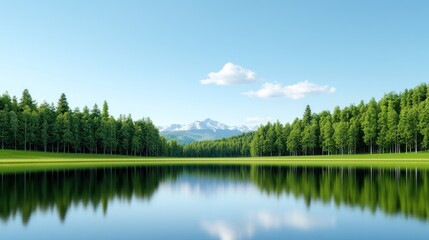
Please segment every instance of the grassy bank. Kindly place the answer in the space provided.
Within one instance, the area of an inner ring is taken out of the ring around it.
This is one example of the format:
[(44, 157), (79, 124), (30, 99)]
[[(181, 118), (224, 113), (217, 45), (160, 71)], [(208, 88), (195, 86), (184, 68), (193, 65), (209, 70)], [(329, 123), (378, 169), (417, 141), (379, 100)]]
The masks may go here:
[(32, 171), (54, 169), (88, 168), (101, 167), (132, 166), (157, 165), (207, 164), (244, 165), (284, 165), (307, 166), (357, 167), (375, 167), (398, 168), (410, 168), (429, 169), (429, 152), (390, 154), (341, 155), (322, 156), (276, 157), (233, 158), (166, 158), (160, 157), (156, 158), (136, 157), (113, 155), (77, 154), (51, 153), (24, 151), (0, 150), (0, 172), (27, 171)]

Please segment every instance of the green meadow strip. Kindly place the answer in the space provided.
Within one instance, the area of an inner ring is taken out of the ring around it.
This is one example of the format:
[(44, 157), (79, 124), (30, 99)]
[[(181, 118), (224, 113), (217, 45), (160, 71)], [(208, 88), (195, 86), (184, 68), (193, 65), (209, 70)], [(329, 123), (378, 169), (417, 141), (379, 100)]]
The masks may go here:
[(37, 171), (60, 169), (74, 169), (116, 167), (144, 166), (151, 165), (265, 165), (292, 166), (337, 167), (351, 167), (368, 168), (372, 167), (381, 168), (408, 168), (429, 169), (429, 153), (425, 152), (402, 154), (385, 154), (343, 155), (320, 156), (280, 157), (224, 158), (194, 158), (134, 157), (126, 156), (61, 153), (51, 153), (22, 151), (0, 150), (0, 172), (14, 172)]

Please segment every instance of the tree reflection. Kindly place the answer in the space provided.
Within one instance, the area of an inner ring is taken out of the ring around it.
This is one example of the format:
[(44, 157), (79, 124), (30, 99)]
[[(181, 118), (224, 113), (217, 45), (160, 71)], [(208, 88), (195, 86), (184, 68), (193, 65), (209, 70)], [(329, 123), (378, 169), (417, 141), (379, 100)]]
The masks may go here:
[(97, 209), (101, 207), (105, 214), (108, 210), (108, 203), (114, 199), (121, 199), (129, 201), (133, 198), (145, 199), (149, 201), (162, 182), (169, 181), (173, 182), (182, 175), (188, 175), (204, 179), (219, 179), (238, 182), (252, 182), (260, 189), (261, 193), (274, 196), (291, 195), (304, 199), (309, 208), (314, 200), (326, 203), (333, 202), (337, 205), (345, 205), (365, 209), (369, 209), (373, 212), (380, 210), (388, 214), (398, 214), (427, 221), (429, 213), (429, 175), (428, 171), (389, 169), (321, 168), (297, 167), (260, 166), (161, 166), (95, 169), (89, 170), (67, 170), (6, 174), (1, 174), (0, 209), (0, 218), (6, 221), (19, 214), (26, 225), (35, 211), (49, 211), (56, 210), (61, 221), (65, 220), (70, 207), (80, 205)]
[(307, 205), (310, 206), (312, 201), (317, 200), (327, 203), (333, 201), (337, 206), (342, 204), (355, 207), (368, 208), (374, 213), (377, 209), (389, 214), (403, 214), (401, 215), (427, 220), (429, 212), (429, 175), (427, 171), (391, 169), (364, 169), (342, 168), (301, 168), (291, 167), (287, 168), (277, 167), (268, 167), (254, 166), (252, 170), (251, 178), (264, 193), (278, 195), (285, 194), (292, 194), (297, 197), (303, 197)]

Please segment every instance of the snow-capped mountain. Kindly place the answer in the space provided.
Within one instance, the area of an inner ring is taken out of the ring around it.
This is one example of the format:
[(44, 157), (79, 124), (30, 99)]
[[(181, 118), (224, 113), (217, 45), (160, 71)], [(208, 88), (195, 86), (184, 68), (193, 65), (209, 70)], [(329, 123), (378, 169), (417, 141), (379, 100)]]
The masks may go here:
[(234, 131), (236, 130), (242, 132), (248, 132), (252, 131), (252, 129), (246, 126), (229, 126), (227, 125), (211, 119), (209, 118), (208, 118), (203, 121), (197, 121), (187, 124), (172, 124), (168, 126), (159, 128), (160, 132), (180, 131), (201, 130), (212, 130), (215, 132), (219, 130), (229, 130)]
[(237, 135), (242, 133), (249, 132), (255, 130), (246, 126), (230, 126), (208, 118), (202, 121), (197, 121), (187, 124), (172, 124), (168, 126), (164, 127), (159, 127), (160, 133), (168, 139), (166, 140), (174, 139), (185, 144), (197, 141), (206, 140), (212, 140)]

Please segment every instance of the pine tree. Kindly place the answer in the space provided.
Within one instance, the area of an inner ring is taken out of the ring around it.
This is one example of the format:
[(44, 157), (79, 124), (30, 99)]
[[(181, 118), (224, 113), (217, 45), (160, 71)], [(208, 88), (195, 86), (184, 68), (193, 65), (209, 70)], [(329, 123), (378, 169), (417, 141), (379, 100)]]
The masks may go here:
[(334, 124), (334, 139), (337, 147), (340, 151), (343, 156), (344, 153), (344, 149), (346, 148), (347, 140), (347, 135), (348, 127), (346, 122), (341, 122), (343, 121)]
[(369, 103), (366, 111), (364, 115), (363, 128), (364, 135), (364, 139), (365, 143), (369, 145), (370, 149), (370, 153), (372, 154), (374, 150), (373, 147), (377, 134), (378, 108), (377, 103), (374, 98), (372, 98)]
[(393, 152), (398, 152), (400, 151), (398, 131), (399, 116), (395, 109), (394, 104), (394, 102), (390, 100), (388, 104), (387, 117), (387, 128), (386, 141), (388, 145), (392, 147), (393, 145)]
[(91, 153), (93, 152), (94, 144), (94, 138), (92, 128), (92, 120), (90, 116), (89, 108), (85, 106), (83, 109), (83, 111), (81, 119), (81, 124), (82, 124), (81, 128), (82, 134), (81, 132), (82, 142), (82, 148), (83, 152), (89, 151)]
[(4, 110), (0, 110), (0, 133), (1, 149), (4, 149), (5, 143), (6, 142), (8, 141), (7, 136), (7, 134), (9, 126), (9, 121), (8, 112)]
[(378, 115), (378, 134), (376, 142), (382, 152), (384, 153), (384, 151), (389, 145), (389, 143), (387, 139), (388, 137), (388, 129), (389, 131), (388, 124), (388, 107), (386, 104), (386, 99), (384, 98), (380, 103), (380, 111)]
[(295, 120), (291, 127), (291, 131), (289, 137), (288, 135), (287, 144), (287, 148), (291, 154), (296, 155), (294, 156), (298, 155), (300, 147), (301, 139), (301, 123), (299, 119), (295, 119)]
[(101, 134), (100, 135), (101, 119), (101, 114), (97, 104), (94, 104), (93, 108), (92, 108), (90, 116), (91, 118), (92, 135), (94, 140), (93, 146), (93, 150), (97, 155), (99, 147), (99, 146), (102, 141)]
[(405, 149), (407, 153), (410, 149), (412, 144), (413, 136), (412, 130), (411, 127), (408, 116), (409, 112), (409, 107), (405, 107), (401, 109), (401, 110), (398, 127), (400, 139), (403, 144), (405, 144)]
[(79, 109), (80, 108), (76, 108), (71, 114), (71, 118), (72, 122), (71, 126), (72, 138), (72, 145), (74, 152), (81, 152), (81, 145), (84, 138), (82, 135), (82, 129), (83, 131), (82, 122), (82, 114)]
[(310, 146), (313, 135), (312, 137), (312, 133), (313, 134), (312, 130), (312, 126), (311, 125), (307, 125), (303, 128), (305, 129), (302, 131), (301, 143), (303, 154), (307, 155), (311, 147)]
[(27, 105), (26, 105), (21, 116), (22, 116), (22, 134), (24, 139), (23, 144), (25, 152), (27, 149), (28, 142), (29, 138), (29, 132), (31, 132), (31, 115), (32, 113), (30, 107)]
[(284, 126), (282, 133), (283, 137), (284, 135), (285, 142), (284, 140), (285, 152), (286, 150), (285, 155), (289, 153), (289, 155), (293, 155), (292, 154), (289, 150), (287, 146), (288, 139), (292, 130), (292, 127), (290, 123), (286, 123)]
[[(285, 137), (283, 134), (283, 128), (282, 124), (278, 121), (274, 124), (274, 129), (276, 137), (275, 142), (275, 148), (277, 151), (276, 153), (278, 157), (284, 155), (285, 149), (285, 144), (284, 146), (285, 141)], [(243, 142), (242, 145), (245, 145)]]
[[(25, 110), (25, 109), (27, 105), (30, 110), (31, 111), (36, 109), (36, 104), (34, 100), (32, 98), (28, 90), (29, 89), (25, 89), (22, 94), (22, 96), (18, 105), (19, 108), (21, 112)], [(15, 103), (16, 102), (16, 98), (14, 98)]]
[(275, 143), (275, 141), (277, 137), (275, 132), (274, 127), (271, 123), (268, 123), (266, 126), (267, 130), (266, 133), (266, 137), (264, 143), (264, 155), (267, 156), (273, 156), (273, 154), (276, 149), (274, 149)]
[(19, 127), (18, 118), (16, 114), (12, 109), (9, 113), (10, 127), (11, 134), (13, 137), (14, 145), (14, 149), (17, 150), (17, 136)]
[(418, 138), (419, 130), (418, 126), (419, 122), (419, 113), (418, 108), (419, 107), (415, 106), (411, 108), (409, 113), (408, 114), (408, 122), (410, 129), (411, 132), (413, 136), (414, 144), (414, 150), (416, 154), (418, 151)]
[(324, 119), (323, 127), (321, 131), (323, 131), (322, 140), (322, 150), (323, 152), (327, 152), (329, 156), (331, 154), (334, 146), (335, 145), (333, 137), (334, 131), (332, 123), (332, 120), (330, 116), (329, 116)]
[(8, 92), (5, 92), (0, 98), (0, 110), (4, 110), (7, 114), (11, 109), (12, 105), (12, 100)]
[(334, 109), (332, 116), (332, 122), (333, 126), (334, 124), (339, 122), (341, 121), (341, 117), (342, 113), (340, 107), (338, 106), (337, 105)]
[(310, 125), (311, 123), (312, 118), (312, 114), (311, 109), (309, 105), (307, 105), (304, 112), (302, 120), (302, 124), (305, 126)]
[(253, 138), (251, 142), (250, 148), (251, 156), (255, 157), (258, 156), (262, 156), (263, 147), (261, 143), (263, 142), (263, 129), (261, 126), (255, 133)]
[(350, 121), (349, 127), (347, 133), (347, 143), (349, 150), (349, 154), (356, 153), (357, 145), (358, 144), (359, 130), (360, 129), (359, 122), (355, 117), (352, 117)]
[(124, 121), (123, 119), (123, 123), (121, 127), (121, 142), (120, 140), (121, 147), (125, 153), (126, 155), (130, 154), (131, 147), (132, 137), (134, 131), (133, 127), (133, 123), (130, 114)]
[(310, 130), (310, 132), (309, 147), (312, 151), (313, 156), (315, 153), (315, 149), (317, 148), (318, 144), (318, 137), (320, 134), (319, 124), (317, 120), (313, 117), (313, 118)]
[(41, 133), (41, 141), (43, 145), (43, 148), (46, 153), (47, 149), (47, 146), (49, 138), (49, 133), (48, 135), (49, 127), (48, 123), (46, 119), (44, 119), (42, 124)]
[(106, 101), (104, 101), (101, 114), (101, 118), (106, 121), (108, 120), (109, 116), (109, 109), (108, 105)]
[(62, 116), (63, 122), (63, 152), (70, 152), (70, 146), (71, 144), (72, 146), (74, 138), (73, 140), (72, 124), (73, 126), (72, 118), (71, 114), (69, 112), (65, 112)]
[(133, 151), (135, 156), (138, 154), (141, 155), (141, 150), (142, 146), (140, 136), (141, 136), (141, 132), (140, 125), (136, 125), (136, 128), (134, 134), (132, 138), (131, 146), (132, 150)]
[(111, 154), (116, 151), (117, 146), (116, 129), (116, 122), (114, 118), (112, 117), (110, 117), (107, 123), (108, 125), (108, 145), (110, 153)]
[(54, 125), (54, 130), (53, 139), (56, 144), (56, 151), (58, 152), (60, 151), (60, 147), (63, 143), (63, 139), (64, 123), (63, 115), (57, 115)]
[(70, 111), (69, 105), (65, 94), (63, 93), (62, 93), (59, 100), (58, 99), (57, 109), (57, 113), (59, 114), (63, 114)]

